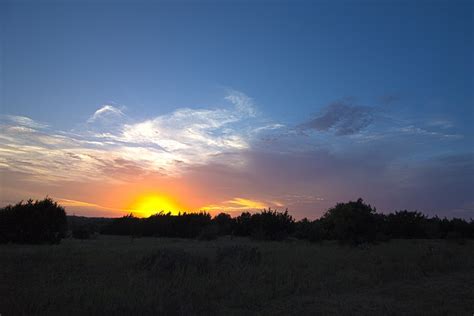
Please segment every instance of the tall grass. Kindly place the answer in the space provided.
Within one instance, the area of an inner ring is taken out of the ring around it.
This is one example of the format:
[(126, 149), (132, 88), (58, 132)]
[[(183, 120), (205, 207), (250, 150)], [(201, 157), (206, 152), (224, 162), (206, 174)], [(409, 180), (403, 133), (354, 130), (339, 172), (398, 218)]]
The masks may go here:
[(131, 239), (127, 237), (102, 236), (94, 240), (67, 240), (56, 246), (0, 245), (0, 314), (5, 315), (97, 314), (224, 315), (276, 315), (327, 314), (350, 315), (454, 315), (471, 314), (474, 306), (472, 291), (474, 287), (474, 243), (468, 240), (464, 245), (438, 240), (395, 240), (366, 248), (343, 246), (329, 241), (316, 244), (299, 241), (285, 242), (253, 241), (241, 238), (223, 238), (213, 241), (152, 238)]

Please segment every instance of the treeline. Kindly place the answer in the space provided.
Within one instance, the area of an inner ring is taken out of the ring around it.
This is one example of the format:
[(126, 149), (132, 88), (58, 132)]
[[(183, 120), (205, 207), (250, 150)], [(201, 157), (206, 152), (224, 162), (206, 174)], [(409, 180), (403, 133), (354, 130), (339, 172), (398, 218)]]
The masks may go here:
[(283, 240), (291, 237), (315, 242), (325, 240), (338, 240), (345, 243), (357, 244), (380, 241), (386, 241), (393, 238), (428, 238), (462, 240), (474, 237), (474, 221), (455, 218), (451, 219), (425, 216), (421, 213), (406, 210), (388, 214), (377, 213), (375, 208), (365, 203), (362, 199), (338, 204), (326, 212), (320, 219), (314, 220), (303, 219), (297, 222), (287, 211), (281, 212), (269, 209), (256, 213), (244, 212), (235, 218), (223, 212), (214, 217), (207, 213), (182, 213), (176, 216), (162, 212), (146, 218), (140, 218), (130, 215), (114, 219), (93, 219), (70, 217), (70, 232), (67, 231), (68, 224), (64, 209), (50, 198), (39, 201), (29, 201), (0, 209), (0, 242), (35, 243), (57, 243), (69, 233), (73, 238), (86, 239), (97, 233), (138, 237), (152, 236), (161, 237), (192, 238), (211, 240), (225, 235), (250, 237), (261, 240)]
[(333, 240), (355, 244), (378, 241), (386, 241), (392, 238), (411, 238), (461, 239), (474, 238), (474, 222), (456, 218), (451, 219), (434, 217), (428, 217), (419, 212), (403, 211), (387, 214), (377, 213), (375, 208), (365, 203), (362, 199), (345, 203), (340, 203), (330, 209), (319, 219), (311, 221), (307, 219), (296, 221), (287, 211), (281, 212), (269, 209), (253, 214), (245, 212), (239, 216), (232, 218), (229, 214), (221, 213), (213, 218), (207, 213), (183, 213), (173, 217), (170, 213), (161, 213), (145, 218), (138, 218), (130, 215), (114, 220), (103, 228), (102, 233), (111, 234), (137, 236), (149, 236), (212, 239), (225, 235), (244, 236), (262, 240), (281, 240), (291, 237), (312, 241)]

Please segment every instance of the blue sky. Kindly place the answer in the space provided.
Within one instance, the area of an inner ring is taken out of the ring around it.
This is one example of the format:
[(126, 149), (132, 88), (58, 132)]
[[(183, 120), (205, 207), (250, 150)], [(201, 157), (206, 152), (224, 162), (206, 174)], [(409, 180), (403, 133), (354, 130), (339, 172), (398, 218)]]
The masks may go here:
[[(96, 155), (114, 154), (116, 160), (83, 166), (93, 174), (106, 173), (124, 161), (145, 171), (148, 185), (159, 189), (171, 182), (209, 181), (209, 192), (190, 186), (187, 190), (207, 196), (218, 191), (213, 198), (192, 198), (194, 207), (218, 206), (230, 209), (237, 198), (274, 206), (286, 206), (303, 216), (318, 217), (325, 208), (338, 201), (361, 196), (388, 211), (398, 208), (415, 208), (442, 215), (472, 216), (474, 209), (471, 186), (473, 182), (473, 3), (468, 1), (252, 1), (126, 2), (97, 1), (5, 1), (0, 4), (2, 48), (1, 106), (3, 137), (2, 174), (16, 180), (2, 195), (4, 202), (30, 195), (49, 195), (108, 208), (117, 208), (77, 190), (77, 186), (86, 183), (93, 185), (98, 179), (68, 179), (69, 189), (57, 189), (62, 179), (47, 176), (59, 167), (55, 164), (41, 165), (38, 151), (50, 153), (46, 161), (62, 161), (67, 154), (94, 151)], [(159, 155), (146, 163), (125, 152), (139, 147), (145, 157), (149, 150), (163, 150), (168, 156)], [(276, 185), (250, 179), (250, 174), (277, 182), (289, 182)], [(237, 161), (223, 171), (219, 168), (230, 156)], [(186, 167), (170, 167), (170, 161), (181, 161)], [(194, 136), (179, 134), (184, 129), (193, 130)], [(67, 139), (67, 145), (58, 145), (58, 136)], [(167, 195), (179, 196), (179, 189)], [(27, 135), (18, 135), (20, 126)]]

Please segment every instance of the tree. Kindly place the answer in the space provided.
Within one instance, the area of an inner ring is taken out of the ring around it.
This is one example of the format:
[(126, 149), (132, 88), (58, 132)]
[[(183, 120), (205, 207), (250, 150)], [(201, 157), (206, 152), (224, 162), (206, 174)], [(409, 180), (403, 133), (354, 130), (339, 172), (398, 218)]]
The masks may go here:
[(415, 211), (409, 211), (406, 210), (402, 211), (398, 211), (387, 216), (388, 232), (391, 237), (396, 238), (426, 238), (427, 236), (425, 229), (426, 229), (428, 220), (422, 213)]
[(235, 220), (228, 214), (224, 213), (221, 213), (216, 216), (212, 220), (214, 223), (218, 228), (218, 234), (221, 235), (228, 235), (232, 234), (234, 228), (234, 224)]
[(360, 197), (357, 201), (351, 201), (347, 203), (339, 203), (334, 207), (328, 210), (321, 219), (321, 225), (328, 233), (329, 238), (338, 240), (342, 242), (348, 242), (353, 244), (357, 244), (374, 241), (376, 237), (376, 228), (375, 215), (376, 209), (367, 204), (366, 205)]
[(64, 208), (48, 197), (40, 201), (34, 201), (30, 199), (26, 203), (20, 202), (15, 205), (8, 205), (0, 210), (0, 239), (4, 242), (27, 243), (32, 243), (36, 244), (43, 243), (59, 243), (61, 238), (65, 237), (67, 226), (66, 214)]

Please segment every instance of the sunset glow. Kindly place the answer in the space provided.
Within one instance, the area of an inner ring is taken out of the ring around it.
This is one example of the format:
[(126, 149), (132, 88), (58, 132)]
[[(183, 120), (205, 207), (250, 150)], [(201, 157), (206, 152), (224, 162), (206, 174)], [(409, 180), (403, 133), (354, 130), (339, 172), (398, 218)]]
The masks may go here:
[(221, 6), (212, 2), (190, 4), (186, 1), (145, 1), (138, 6), (132, 4), (110, 5), (108, 0), (84, 6), (79, 3), (59, 5), (55, 1), (9, 1), (0, 3), (1, 36), (4, 43), (0, 106), (0, 206), (49, 196), (61, 201), (69, 214), (97, 217), (119, 217), (131, 212), (143, 217), (163, 210), (236, 214), (269, 209), (287, 210), (297, 218), (317, 218), (338, 202), (363, 198), (384, 211), (415, 209), (439, 216), (470, 218), (474, 216), (474, 186), (472, 56), (472, 9), (465, 5), (411, 5), (397, 6), (390, 1), (353, 3), (318, 5), (320, 1), (272, 2), (227, 1)]
[(172, 216), (187, 210), (183, 206), (179, 204), (171, 198), (166, 196), (160, 195), (145, 195), (137, 198), (133, 203), (128, 209), (132, 213), (137, 216), (142, 217), (147, 217), (154, 214), (158, 213), (162, 211), (166, 213), (171, 212)]
[(376, 315), (474, 315), (474, 232), (474, 0), (116, 0), (0, 0), (0, 316), (13, 315), (124, 314), (157, 315), (343, 315), (347, 314)]

